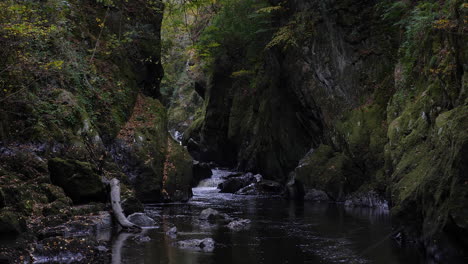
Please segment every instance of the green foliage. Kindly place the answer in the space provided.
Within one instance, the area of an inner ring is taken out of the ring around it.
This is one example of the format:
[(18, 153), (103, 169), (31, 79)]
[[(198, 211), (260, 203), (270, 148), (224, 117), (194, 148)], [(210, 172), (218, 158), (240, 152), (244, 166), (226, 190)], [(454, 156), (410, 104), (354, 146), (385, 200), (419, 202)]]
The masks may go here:
[[(319, 14), (312, 11), (308, 12), (298, 12), (283, 26), (278, 28), (269, 42), (265, 48), (270, 49), (276, 47), (286, 50), (290, 48), (297, 47), (301, 44), (312, 38), (315, 31), (315, 25), (320, 18)], [(276, 10), (282, 10), (281, 6), (279, 9), (273, 9)]]
[(271, 35), (271, 11), (267, 3), (263, 1), (241, 0), (235, 0), (233, 1), (221, 1), (221, 9), (213, 18), (210, 26), (206, 27), (200, 37), (199, 41), (195, 46), (201, 56), (208, 60), (218, 57), (224, 54), (236, 57), (244, 57), (255, 58), (260, 52), (268, 39)]
[(452, 0), (450, 1), (419, 1), (412, 4), (407, 1), (386, 2), (382, 5), (384, 9), (383, 19), (390, 21), (404, 32), (400, 52), (401, 61), (403, 68), (403, 75), (406, 79), (413, 73), (429, 72), (430, 73), (439, 72), (442, 70), (433, 69), (434, 65), (443, 60), (438, 58), (436, 54), (445, 53), (445, 57), (449, 51), (443, 49), (443, 45), (435, 45), (443, 34), (454, 34), (459, 29), (464, 30), (464, 21), (462, 17), (460, 21), (459, 14), (463, 14), (464, 4), (459, 0)]
[[(159, 15), (155, 9), (161, 10), (161, 2), (157, 0), (151, 1), (144, 1), (144, 5), (124, 0), (102, 1), (53, 0), (35, 1), (8, 0), (0, 2), (0, 80), (0, 114), (3, 118), (0, 122), (1, 136), (14, 135), (38, 139), (37, 135), (46, 136), (56, 135), (58, 131), (67, 133), (82, 125), (82, 120), (74, 112), (70, 115), (61, 107), (56, 107), (57, 92), (64, 90), (71, 92), (76, 101), (72, 107), (82, 109), (91, 123), (96, 125), (103, 134), (116, 134), (127, 118), (136, 96), (136, 78), (143, 78), (131, 68), (135, 63), (150, 64), (158, 64), (158, 44), (159, 32), (152, 30), (150, 23), (158, 23)], [(126, 10), (141, 10), (149, 13), (136, 17)], [(113, 15), (117, 20), (109, 20), (111, 12), (118, 15)], [(17, 117), (24, 116), (25, 121)]]
[(278, 29), (275, 33), (273, 37), (270, 42), (266, 45), (266, 49), (269, 49), (274, 47), (279, 46), (283, 47), (283, 49), (287, 49), (290, 47), (296, 47), (298, 46), (294, 31), (295, 23), (288, 23), (288, 24)]

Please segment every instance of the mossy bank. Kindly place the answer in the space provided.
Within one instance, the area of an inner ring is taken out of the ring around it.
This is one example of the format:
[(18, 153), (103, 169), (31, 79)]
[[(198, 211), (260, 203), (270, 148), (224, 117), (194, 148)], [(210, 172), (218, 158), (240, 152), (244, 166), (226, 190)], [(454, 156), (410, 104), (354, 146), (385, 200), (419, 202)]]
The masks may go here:
[[(159, 88), (163, 72), (161, 64), (161, 41), (160, 30), (164, 7), (161, 1), (73, 1), (10, 1), (0, 2), (0, 51), (2, 58), (0, 62), (0, 186), (0, 234), (18, 234), (22, 233), (39, 234), (44, 228), (63, 224), (80, 214), (91, 214), (104, 209), (108, 198), (102, 178), (116, 178), (121, 181), (123, 206), (127, 214), (142, 209), (141, 202), (184, 201), (191, 197), (192, 159), (183, 147), (173, 142), (167, 130), (167, 116), (165, 107), (161, 104)], [(74, 210), (77, 205), (90, 207), (90, 211)]]

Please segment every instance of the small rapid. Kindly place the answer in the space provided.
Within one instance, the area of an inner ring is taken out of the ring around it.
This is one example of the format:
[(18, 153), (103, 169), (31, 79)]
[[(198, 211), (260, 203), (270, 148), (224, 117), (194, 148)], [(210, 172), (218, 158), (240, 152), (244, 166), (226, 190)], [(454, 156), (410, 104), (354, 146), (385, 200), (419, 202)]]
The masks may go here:
[(197, 187), (193, 188), (193, 191), (197, 191), (201, 188), (212, 188), (217, 189), (218, 185), (224, 181), (225, 177), (233, 173), (234, 172), (226, 170), (220, 169), (212, 169), (212, 175), (210, 178), (200, 181)]
[[(253, 196), (245, 196), (219, 192), (216, 187), (229, 175), (235, 172), (214, 168), (212, 177), (201, 181), (199, 185), (193, 189), (193, 198), (187, 203), (159, 204), (146, 205), (145, 213), (158, 221), (159, 228), (145, 231), (144, 242), (133, 234), (133, 238), (127, 239), (119, 251), (119, 256), (112, 258), (120, 260), (115, 264), (126, 263), (189, 263), (193, 264), (200, 263), (252, 264), (315, 263), (376, 263), (383, 264), (406, 263), (422, 263), (416, 249), (401, 249), (389, 236), (392, 232), (389, 216), (370, 209), (362, 208), (347, 208), (341, 205), (309, 203), (300, 204), (277, 197)], [(235, 231), (228, 228), (226, 223), (212, 223), (200, 219), (200, 213), (208, 207), (231, 219), (246, 221), (250, 223), (246, 229)], [(213, 250), (193, 250), (179, 245), (186, 245), (194, 241), (207, 241), (215, 246)]]

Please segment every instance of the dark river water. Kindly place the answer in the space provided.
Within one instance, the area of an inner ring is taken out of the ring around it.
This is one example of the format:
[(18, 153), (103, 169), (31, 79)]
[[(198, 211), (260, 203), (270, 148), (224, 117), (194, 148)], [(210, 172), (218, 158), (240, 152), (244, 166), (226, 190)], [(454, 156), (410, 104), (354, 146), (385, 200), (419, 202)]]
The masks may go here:
[[(383, 211), (367, 209), (350, 209), (336, 204), (296, 203), (279, 198), (244, 196), (218, 193), (216, 186), (219, 178), (225, 171), (214, 170), (214, 179), (202, 182), (202, 187), (193, 188), (194, 197), (186, 204), (163, 204), (147, 205), (146, 213), (157, 220), (159, 227), (144, 230), (143, 234), (135, 234), (123, 233), (113, 236), (113, 263), (168, 263), (172, 264), (183, 263), (198, 263), (202, 264), (218, 263), (222, 264), (237, 263), (350, 263), (423, 263), (416, 249), (402, 249), (390, 238), (391, 226), (389, 216)], [(221, 224), (212, 224), (199, 220), (200, 212), (207, 208), (212, 208), (235, 218), (252, 220), (249, 226), (240, 231), (232, 231)], [(206, 252), (180, 248), (175, 245), (180, 240), (212, 238), (216, 244), (213, 252)], [(167, 236), (166, 231), (175, 226), (178, 231), (177, 237)]]

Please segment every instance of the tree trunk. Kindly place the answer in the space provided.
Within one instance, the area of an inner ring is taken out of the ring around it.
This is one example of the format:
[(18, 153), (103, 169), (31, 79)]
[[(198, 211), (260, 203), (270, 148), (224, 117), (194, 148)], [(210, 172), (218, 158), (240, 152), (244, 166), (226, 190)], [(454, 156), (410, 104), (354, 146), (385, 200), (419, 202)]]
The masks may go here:
[(123, 210), (121, 206), (120, 195), (120, 182), (116, 178), (112, 178), (109, 183), (110, 187), (110, 195), (112, 208), (114, 216), (117, 220), (120, 225), (124, 228), (135, 228), (140, 229), (142, 228), (130, 222), (123, 213)]

